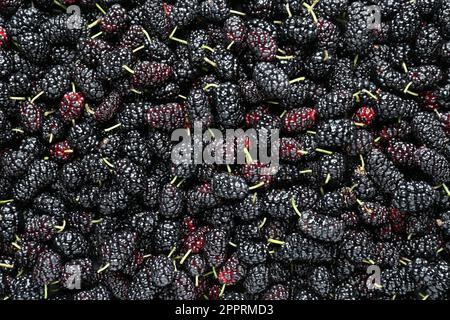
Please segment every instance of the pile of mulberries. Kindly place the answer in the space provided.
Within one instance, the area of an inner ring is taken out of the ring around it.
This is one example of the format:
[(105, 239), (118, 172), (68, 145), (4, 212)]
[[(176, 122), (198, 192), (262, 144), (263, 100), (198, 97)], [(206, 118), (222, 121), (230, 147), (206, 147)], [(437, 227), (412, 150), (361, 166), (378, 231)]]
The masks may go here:
[[(112, 0), (58, 0), (52, 1), (0, 0), (0, 300), (156, 300), (373, 300), (450, 299), (450, 2), (446, 0), (391, 1), (375, 0)], [(215, 162), (193, 161), (197, 154), (188, 144), (200, 145), (201, 152), (220, 143), (218, 135), (229, 129), (252, 129), (258, 133), (279, 132), (279, 140), (236, 141), (214, 151)], [(267, 143), (280, 161), (270, 166), (250, 151)], [(224, 164), (221, 151), (245, 155), (242, 164), (237, 156)], [(78, 6), (80, 14), (69, 14), (68, 6)], [(174, 154), (192, 161), (173, 162)], [(184, 131), (187, 145), (175, 139)]]

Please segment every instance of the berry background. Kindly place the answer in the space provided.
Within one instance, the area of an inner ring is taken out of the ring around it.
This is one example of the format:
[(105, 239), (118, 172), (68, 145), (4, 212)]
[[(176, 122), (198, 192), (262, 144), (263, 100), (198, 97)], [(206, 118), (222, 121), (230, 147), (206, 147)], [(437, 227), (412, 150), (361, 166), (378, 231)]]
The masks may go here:
[[(381, 300), (448, 299), (450, 295), (450, 147), (450, 0), (245, 0), (0, 0), (0, 299), (24, 300), (217, 300)], [(262, 174), (268, 165), (247, 156), (246, 164), (173, 164), (171, 133), (177, 129), (190, 130), (197, 121), (205, 128), (232, 129), (279, 130), (279, 167), (275, 175)], [(380, 26), (372, 27), (368, 6), (379, 8)], [(379, 270), (378, 281), (368, 283), (368, 267)], [(70, 15), (66, 9), (72, 5), (79, 14)]]

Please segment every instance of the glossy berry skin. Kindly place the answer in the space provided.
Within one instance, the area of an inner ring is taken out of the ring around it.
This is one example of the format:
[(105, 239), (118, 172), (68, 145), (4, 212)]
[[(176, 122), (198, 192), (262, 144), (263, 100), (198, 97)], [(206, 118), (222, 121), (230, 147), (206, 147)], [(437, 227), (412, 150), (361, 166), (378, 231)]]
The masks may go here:
[(313, 238), (319, 240), (330, 242), (339, 242), (342, 238), (344, 234), (344, 226), (343, 222), (336, 218), (330, 217), (325, 216), (312, 211), (304, 211), (301, 217), (298, 221), (297, 225), (298, 229)]
[(35, 132), (39, 130), (42, 124), (43, 113), (41, 107), (31, 102), (21, 104), (20, 109), (20, 116), (21, 122), (24, 128), (25, 129), (30, 132)]
[(105, 122), (111, 120), (117, 113), (121, 105), (122, 101), (121, 95), (118, 92), (114, 91), (104, 98), (101, 104), (95, 109), (93, 118), (100, 122)]
[(216, 228), (209, 231), (206, 235), (206, 243), (204, 248), (207, 260), (209, 264), (216, 267), (220, 265), (224, 262), (225, 258), (225, 254), (228, 238), (227, 232), (223, 229), (219, 228)]
[(109, 268), (113, 271), (119, 270), (123, 269), (128, 260), (131, 256), (134, 250), (134, 247), (136, 243), (136, 234), (128, 231), (123, 231), (115, 234), (102, 244), (101, 249), (102, 260), (105, 264), (108, 263), (110, 264)]
[(9, 38), (7, 32), (5, 28), (0, 26), (0, 48), (3, 48), (7, 46), (9, 41)]
[(340, 90), (331, 92), (325, 96), (320, 99), (317, 106), (317, 115), (319, 119), (334, 119), (344, 117), (350, 111), (353, 106), (353, 97), (351, 93), (347, 90)]
[(76, 92), (69, 92), (64, 95), (61, 101), (60, 106), (60, 112), (61, 116), (64, 121), (70, 121), (75, 120), (80, 117), (84, 109), (85, 100), (84, 96), (80, 93)]
[(172, 68), (168, 65), (163, 63), (151, 62), (143, 61), (136, 66), (133, 76), (132, 81), (133, 86), (137, 89), (142, 89), (148, 87), (153, 87), (165, 83), (169, 78), (172, 74)]
[[(450, 0), (388, 0), (366, 1), (332, 0), (57, 0), (0, 0), (0, 299), (29, 300), (448, 300), (450, 280)], [(371, 290), (366, 270), (378, 266), (381, 271), (381, 286)], [(61, 7), (78, 6), (82, 13), (69, 16)], [(194, 163), (174, 161), (188, 155)], [(78, 16), (81, 28), (70, 28)], [(381, 9), (381, 24), (377, 25), (377, 9)], [(227, 140), (243, 132), (247, 137)], [(231, 143), (221, 144), (221, 136)]]
[(248, 187), (246, 183), (243, 179), (239, 177), (226, 174), (220, 174), (215, 176), (212, 180), (211, 184), (213, 192), (220, 197), (227, 199), (241, 199), (247, 195), (248, 191)]
[(230, 16), (224, 23), (224, 27), (225, 35), (227, 39), (230, 42), (234, 41), (236, 43), (234, 44), (242, 45), (245, 40), (247, 36), (245, 23), (244, 22), (240, 17), (236, 16)]
[(280, 69), (276, 67), (272, 64), (266, 62), (262, 62), (255, 66), (253, 75), (255, 82), (261, 91), (264, 92), (267, 97), (274, 98), (282, 99), (288, 96), (289, 88), (289, 81), (286, 74)]
[(41, 189), (47, 186), (56, 179), (57, 175), (57, 165), (55, 162), (42, 160), (35, 160), (29, 167), (24, 175), (17, 182), (14, 187), (14, 194), (17, 199), (23, 201), (28, 201), (32, 199)]
[(379, 188), (386, 191), (390, 192), (394, 192), (403, 180), (404, 176), (382, 152), (378, 150), (374, 149), (367, 157), (367, 171)]
[(403, 183), (399, 185), (398, 190), (395, 191), (393, 202), (394, 206), (400, 210), (410, 212), (416, 212), (425, 210), (432, 206), (436, 199), (436, 195), (434, 190), (427, 184), (423, 182), (409, 182), (407, 183)]
[(72, 156), (73, 151), (70, 146), (69, 142), (66, 140), (55, 144), (50, 147), (50, 155), (53, 160), (58, 161), (65, 162), (69, 160)]
[(169, 104), (157, 106), (149, 109), (146, 114), (146, 120), (150, 127), (157, 129), (161, 129), (165, 130), (170, 131), (183, 127), (185, 120), (185, 107), (183, 104), (173, 103), (169, 103)]
[(202, 89), (198, 89), (196, 90), (192, 90), (189, 95), (186, 102), (186, 109), (189, 116), (189, 120), (192, 125), (197, 121), (201, 122), (202, 126), (208, 127), (212, 124), (213, 118), (210, 101), (208, 97)]
[(276, 41), (277, 40), (272, 37), (271, 33), (261, 28), (256, 27), (250, 30), (247, 36), (247, 44), (253, 51), (255, 55), (259, 60), (264, 61), (274, 61), (275, 57), (278, 47)]
[(61, 270), (61, 259), (59, 255), (50, 250), (45, 250), (39, 255), (37, 259), (36, 264), (33, 270), (33, 276), (38, 284), (43, 285), (48, 284), (53, 281), (59, 278)]
[(266, 245), (260, 242), (253, 243), (251, 242), (242, 242), (238, 248), (237, 255), (241, 261), (248, 265), (253, 265), (265, 262), (267, 259), (267, 249)]
[(399, 141), (393, 141), (389, 143), (387, 151), (394, 163), (398, 165), (403, 166), (410, 168), (414, 167), (415, 161), (414, 155), (416, 151), (416, 147), (410, 143), (406, 143)]
[(363, 106), (356, 111), (353, 116), (354, 121), (359, 123), (363, 123), (365, 125), (371, 125), (374, 120), (376, 116), (376, 111), (373, 109), (375, 108)]
[(199, 253), (203, 250), (205, 243), (206, 239), (205, 238), (206, 234), (209, 230), (209, 228), (207, 227), (203, 227), (196, 230), (192, 230), (186, 237), (184, 240), (184, 246), (186, 250), (191, 250), (193, 254)]
[(213, 94), (214, 104), (217, 111), (218, 118), (217, 121), (225, 127), (233, 127), (241, 123), (243, 120), (244, 113), (242, 104), (241, 99), (237, 85), (228, 82), (222, 84), (214, 90)]
[(169, 183), (162, 187), (160, 195), (159, 206), (160, 211), (162, 215), (168, 218), (172, 218), (176, 217), (180, 214), (183, 209), (184, 203), (182, 193), (180, 189), (173, 185)]
[(150, 268), (152, 276), (152, 280), (155, 285), (159, 287), (164, 287), (172, 283), (174, 279), (175, 274), (173, 273), (175, 272), (173, 264), (170, 258), (164, 255), (157, 255), (150, 263)]
[(303, 108), (299, 109), (294, 109), (289, 111), (284, 115), (283, 120), (283, 129), (288, 133), (305, 131), (313, 127), (316, 122), (316, 109), (308, 108)]
[(337, 120), (330, 120), (322, 122), (318, 125), (317, 129), (317, 133), (315, 137), (318, 145), (324, 147), (339, 147), (343, 146), (351, 141), (352, 137), (355, 133), (356, 127), (354, 123), (349, 120), (344, 120), (341, 119)]
[(246, 271), (243, 265), (235, 255), (231, 256), (225, 263), (221, 269), (218, 274), (218, 279), (221, 284), (231, 285), (236, 283), (241, 280), (244, 275)]
[(450, 174), (450, 165), (447, 159), (442, 155), (434, 150), (424, 147), (416, 149), (414, 156), (415, 163), (418, 164), (419, 168), (432, 179), (433, 183), (437, 185), (449, 180)]
[(101, 29), (106, 33), (111, 35), (115, 35), (123, 32), (126, 26), (128, 18), (127, 14), (125, 9), (120, 6), (121, 5), (116, 4), (111, 7), (103, 18), (101, 22)]

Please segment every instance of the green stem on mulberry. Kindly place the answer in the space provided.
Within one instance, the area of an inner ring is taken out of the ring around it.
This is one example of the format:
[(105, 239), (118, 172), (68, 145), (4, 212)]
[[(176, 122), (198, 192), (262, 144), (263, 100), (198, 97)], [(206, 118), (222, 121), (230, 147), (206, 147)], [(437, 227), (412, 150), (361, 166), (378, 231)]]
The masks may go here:
[(169, 258), (174, 254), (176, 250), (176, 246), (173, 246), (171, 250), (168, 255)]
[(365, 93), (370, 96), (370, 97), (376, 101), (378, 101), (378, 97), (375, 95), (370, 91), (366, 89), (362, 89), (361, 91)]
[(295, 58), (295, 56), (291, 55), (286, 56), (282, 56), (276, 55), (275, 57), (280, 60), (291, 60)]
[(243, 149), (243, 150), (245, 157), (246, 162), (247, 164), (251, 164), (253, 163), (253, 159), (249, 151), (245, 146)]
[(93, 115), (96, 113), (90, 108), (89, 104), (86, 103), (85, 106), (86, 111), (90, 114)]
[(315, 148), (315, 151), (321, 153), (328, 155), (332, 155), (334, 153), (331, 151), (319, 148)]
[(99, 32), (91, 37), (91, 39), (94, 39), (98, 37), (103, 34), (102, 30), (101, 32)]
[(207, 92), (207, 90), (208, 92), (210, 88), (215, 88), (219, 87), (219, 85), (212, 83), (208, 84), (202, 89)]
[(176, 187), (180, 187), (185, 181), (185, 178), (184, 178), (179, 182), (177, 183)]
[(261, 182), (257, 184), (250, 187), (249, 186), (249, 190), (254, 190), (259, 188), (265, 185), (265, 182)]
[(55, 229), (57, 229), (57, 233), (62, 233), (65, 229), (66, 225), (66, 221), (64, 218), (63, 223), (61, 226), (57, 225), (54, 226)]
[(19, 128), (14, 128), (10, 130), (17, 133), (23, 134), (26, 133), (21, 129)]
[(188, 43), (187, 41), (180, 39), (174, 36), (178, 28), (179, 27), (175, 27), (169, 36), (169, 39), (173, 41), (178, 42), (182, 44), (187, 45)]
[(13, 242), (10, 244), (18, 250), (20, 250), (23, 248), (16, 242)]
[(406, 74), (408, 73), (408, 69), (406, 64), (404, 61), (402, 64), (403, 69)]
[(122, 68), (127, 71), (131, 74), (133, 74), (134, 76), (135, 72), (135, 71), (128, 66), (127, 65), (123, 65)]
[(444, 183), (443, 182), (442, 186), (445, 191), (450, 198), (450, 191), (446, 184)]
[(144, 49), (145, 47), (145, 45), (142, 45), (138, 47), (131, 52), (135, 53), (139, 51)]
[(152, 40), (148, 32), (143, 28), (141, 28), (141, 29), (145, 36), (148, 40), (150, 42), (152, 42)]
[(143, 92), (135, 89), (133, 88), (134, 89), (130, 89), (130, 91), (136, 94), (141, 95), (143, 94)]
[(290, 7), (289, 3), (286, 3), (285, 6), (289, 19), (290, 18), (293, 16), (291, 10), (290, 11)]
[(213, 53), (214, 53), (215, 50), (207, 45), (202, 45), (201, 48), (204, 49), (205, 49)]
[(375, 263), (372, 259), (368, 258), (363, 260), (362, 261), (362, 262), (370, 265), (375, 265)]
[(101, 267), (97, 270), (98, 275), (99, 274), (103, 272), (109, 268), (110, 267), (110, 263), (108, 262), (107, 264)]
[(268, 243), (272, 244), (283, 245), (285, 244), (285, 242), (280, 240), (269, 238), (268, 241)]
[(46, 283), (44, 286), (44, 300), (47, 300), (48, 298), (48, 287)]
[(53, 3), (58, 6), (66, 12), (67, 12), (67, 7), (63, 4), (56, 0), (54, 0)]
[(264, 217), (262, 221), (259, 225), (258, 228), (261, 229), (263, 228), (267, 220), (267, 217)]
[(204, 61), (209, 64), (215, 68), (217, 68), (217, 63), (213, 61), (206, 57), (204, 57)]
[(326, 185), (330, 182), (331, 178), (331, 174), (328, 173), (325, 180), (324, 184)]
[(230, 10), (230, 14), (231, 13), (236, 15), (245, 16), (247, 15), (243, 12), (242, 12), (235, 10)]
[(114, 168), (114, 165), (106, 158), (102, 158), (102, 160), (108, 167), (113, 168)]
[(314, 11), (313, 10), (314, 6), (316, 5), (318, 1), (313, 1), (315, 2), (311, 5), (310, 5), (305, 2), (303, 4), (304, 7), (306, 7), (310, 15), (312, 16), (314, 23), (317, 23), (318, 21), (317, 17)]
[(406, 95), (407, 94), (414, 96), (418, 96), (418, 93), (414, 92), (410, 90), (409, 89), (413, 83), (412, 81), (410, 82), (409, 82), (403, 91)]
[(106, 129), (104, 129), (104, 132), (109, 132), (113, 130), (122, 126), (122, 125), (123, 124), (119, 123), (115, 125)]
[(255, 193), (257, 192), (253, 193), (252, 199), (252, 203), (255, 204), (257, 199), (257, 193)]
[(181, 266), (189, 256), (191, 254), (192, 250), (193, 249), (189, 249), (181, 259), (180, 262)]
[(292, 84), (306, 80), (305, 79), (305, 77), (299, 77), (295, 79), (289, 81), (290, 84)]
[(90, 223), (91, 225), (95, 224), (99, 224), (99, 223), (103, 222), (103, 218), (99, 218), (101, 219), (91, 220)]
[(42, 91), (39, 93), (31, 99), (31, 103), (33, 103), (42, 96), (42, 95), (46, 92)]
[(98, 19), (96, 20), (87, 26), (88, 29), (90, 29), (98, 25), (102, 20), (103, 19)]
[(227, 284), (223, 284), (223, 285), (219, 294), (219, 297), (222, 297), (225, 291), (226, 285)]
[(291, 200), (291, 205), (297, 215), (301, 218), (302, 215), (301, 214), (300, 210), (298, 208), (296, 201), (294, 197), (292, 197)]
[(420, 296), (422, 300), (426, 300), (430, 297), (429, 296), (427, 293), (426, 295), (422, 293), (419, 293), (419, 297)]
[(100, 5), (101, 4), (96, 3), (96, 6), (100, 12), (101, 11), (105, 16), (107, 13)]

